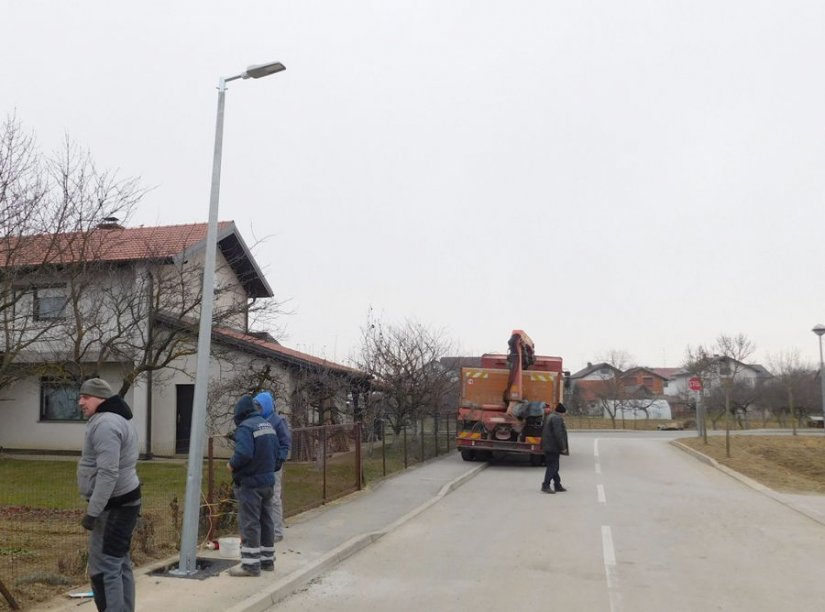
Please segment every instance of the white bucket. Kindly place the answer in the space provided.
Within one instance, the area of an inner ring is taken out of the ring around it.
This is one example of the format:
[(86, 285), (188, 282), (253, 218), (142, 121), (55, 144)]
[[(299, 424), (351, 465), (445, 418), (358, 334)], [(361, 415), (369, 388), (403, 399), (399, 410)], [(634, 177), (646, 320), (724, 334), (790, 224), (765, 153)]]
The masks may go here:
[(240, 558), (240, 538), (236, 537), (226, 537), (218, 539), (220, 557), (237, 559)]

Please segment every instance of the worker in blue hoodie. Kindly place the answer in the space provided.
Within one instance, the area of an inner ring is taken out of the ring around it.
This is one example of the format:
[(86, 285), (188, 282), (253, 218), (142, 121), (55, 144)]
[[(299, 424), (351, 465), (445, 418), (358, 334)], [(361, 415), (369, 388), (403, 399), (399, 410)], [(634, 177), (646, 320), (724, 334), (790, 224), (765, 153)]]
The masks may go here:
[(274, 539), (275, 543), (282, 541), (284, 524), (283, 520), (282, 487), (283, 465), (288, 457), (291, 447), (291, 433), (288, 424), (284, 418), (279, 415), (275, 409), (275, 401), (270, 392), (266, 391), (255, 395), (254, 402), (259, 407), (262, 417), (268, 420), (275, 430), (279, 444), (275, 467), (272, 509), (273, 507)]
[(234, 435), (235, 451), (227, 465), (232, 474), (235, 496), (238, 502), (238, 518), (241, 536), (241, 564), (228, 570), (231, 576), (259, 576), (261, 571), (274, 571), (274, 528), (272, 518), (272, 504), (275, 464), (278, 453), (278, 438), (272, 426), (257, 410), (251, 397), (245, 395), (237, 402), (234, 412), (234, 421), (237, 428)]

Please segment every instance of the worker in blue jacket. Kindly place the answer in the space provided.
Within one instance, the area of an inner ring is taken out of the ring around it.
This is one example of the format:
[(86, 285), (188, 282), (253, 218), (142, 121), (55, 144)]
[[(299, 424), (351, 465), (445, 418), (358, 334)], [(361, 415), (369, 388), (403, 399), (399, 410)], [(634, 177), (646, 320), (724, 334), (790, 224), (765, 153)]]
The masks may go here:
[(259, 408), (263, 417), (268, 420), (275, 430), (279, 444), (275, 467), (272, 506), (273, 510), (274, 538), (275, 543), (283, 541), (283, 530), (284, 526), (283, 519), (282, 490), (283, 466), (289, 455), (291, 447), (291, 433), (287, 421), (275, 411), (275, 401), (270, 392), (266, 391), (256, 395), (254, 399), (255, 403)]
[(252, 397), (244, 396), (235, 404), (234, 421), (237, 427), (234, 437), (235, 451), (227, 465), (232, 473), (235, 496), (238, 502), (238, 518), (241, 535), (241, 565), (229, 569), (230, 576), (259, 576), (261, 571), (274, 571), (274, 527), (272, 519), (272, 502), (275, 464), (278, 453), (278, 439), (273, 426), (257, 411)]

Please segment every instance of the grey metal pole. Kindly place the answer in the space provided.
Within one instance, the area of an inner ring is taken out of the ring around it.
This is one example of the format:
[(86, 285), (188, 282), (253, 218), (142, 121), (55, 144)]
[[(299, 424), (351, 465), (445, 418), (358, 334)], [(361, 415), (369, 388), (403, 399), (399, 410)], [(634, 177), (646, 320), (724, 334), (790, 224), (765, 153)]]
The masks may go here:
[(279, 61), (249, 67), (245, 72), (231, 77), (220, 77), (218, 85), (218, 99), (209, 215), (206, 242), (196, 367), (196, 374), (186, 488), (180, 551), (180, 561), (177, 569), (169, 572), (173, 575), (188, 576), (197, 572), (196, 557), (203, 461), (203, 445), (204, 441), (214, 299), (214, 284), (217, 243), (217, 226), (220, 183), (226, 83), (237, 79), (260, 78), (286, 69)]
[(825, 433), (825, 361), (823, 361), (823, 352), (822, 337), (825, 332), (825, 325), (818, 323), (812, 330), (819, 338), (820, 366), (820, 373), (819, 371), (821, 386), (821, 406), (823, 417), (823, 430)]
[(180, 575), (190, 575), (196, 572), (196, 555), (202, 475), (206, 409), (214, 299), (214, 284), (217, 243), (217, 225), (221, 167), (226, 80), (220, 77), (218, 88), (218, 100), (209, 214), (206, 244), (198, 342), (191, 431), (179, 565), (177, 569), (170, 572)]
[[(823, 427), (825, 428), (825, 362), (823, 362), (823, 354), (822, 335), (818, 333), (819, 337), (820, 365), (821, 396), (822, 401), (821, 405), (823, 416)], [(823, 430), (825, 433), (825, 429)]]

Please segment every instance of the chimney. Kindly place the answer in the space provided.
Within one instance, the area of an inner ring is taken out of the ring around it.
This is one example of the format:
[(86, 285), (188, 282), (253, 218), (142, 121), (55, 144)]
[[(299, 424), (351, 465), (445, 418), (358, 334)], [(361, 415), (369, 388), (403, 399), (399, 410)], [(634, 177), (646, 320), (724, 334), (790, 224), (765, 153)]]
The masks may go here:
[(113, 229), (126, 229), (121, 225), (119, 223), (119, 218), (112, 216), (108, 217), (105, 217), (102, 222), (97, 225), (97, 229), (104, 229), (108, 230)]

